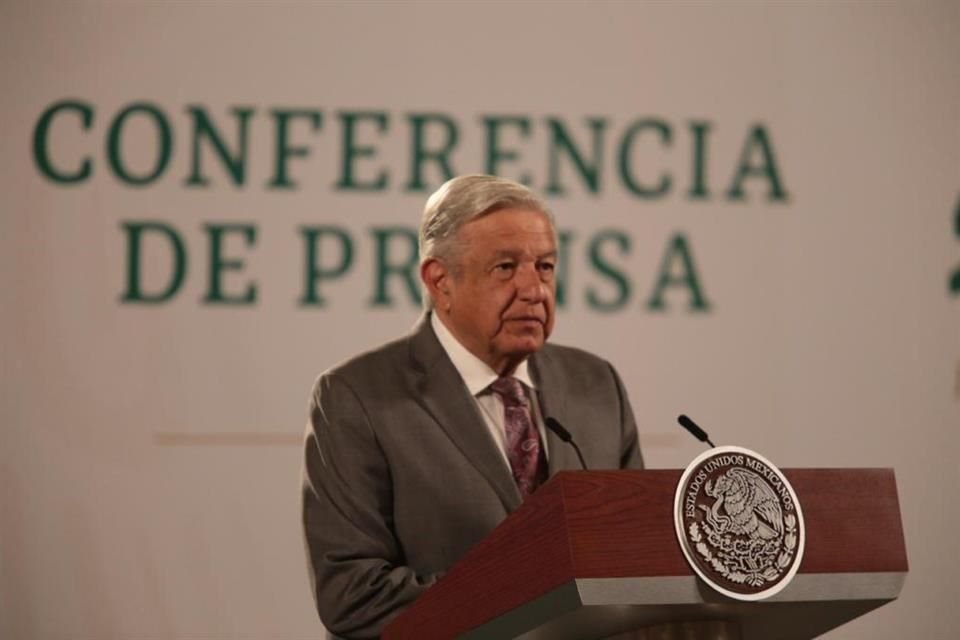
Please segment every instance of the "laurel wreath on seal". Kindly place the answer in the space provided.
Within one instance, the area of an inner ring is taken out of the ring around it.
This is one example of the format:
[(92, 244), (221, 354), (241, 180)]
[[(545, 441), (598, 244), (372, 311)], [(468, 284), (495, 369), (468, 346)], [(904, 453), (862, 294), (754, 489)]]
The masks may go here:
[[(724, 578), (736, 584), (747, 584), (753, 587), (761, 587), (766, 583), (777, 579), (785, 568), (789, 566), (796, 550), (798, 540), (797, 529), (797, 520), (795, 514), (786, 514), (784, 518), (784, 532), (782, 538), (772, 541), (775, 545), (758, 553), (750, 554), (744, 550), (737, 551), (737, 541), (730, 536), (722, 536), (713, 530), (708, 524), (704, 523), (703, 528), (708, 538), (705, 540), (697, 522), (690, 523), (689, 536), (699, 554)], [(711, 550), (711, 546), (729, 549), (716, 555)]]

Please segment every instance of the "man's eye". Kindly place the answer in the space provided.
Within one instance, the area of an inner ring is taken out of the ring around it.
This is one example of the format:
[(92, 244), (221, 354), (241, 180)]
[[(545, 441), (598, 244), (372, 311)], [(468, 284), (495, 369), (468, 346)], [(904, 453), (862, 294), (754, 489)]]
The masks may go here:
[(543, 262), (538, 264), (538, 270), (545, 272), (550, 272), (552, 273), (555, 269), (555, 264), (548, 262)]
[(495, 266), (495, 270), (502, 273), (512, 271), (513, 267), (513, 263), (508, 262), (500, 263)]

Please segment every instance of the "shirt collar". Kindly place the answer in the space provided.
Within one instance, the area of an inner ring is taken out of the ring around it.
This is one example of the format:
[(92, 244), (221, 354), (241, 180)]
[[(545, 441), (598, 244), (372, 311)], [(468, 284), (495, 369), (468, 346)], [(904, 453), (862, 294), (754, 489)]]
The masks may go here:
[[(463, 346), (444, 324), (436, 313), (431, 313), (431, 325), (438, 340), (462, 378), (471, 394), (475, 396), (487, 389), (499, 376), (493, 369)], [(531, 389), (537, 388), (529, 374), (528, 360), (524, 359), (513, 373), (514, 377)]]

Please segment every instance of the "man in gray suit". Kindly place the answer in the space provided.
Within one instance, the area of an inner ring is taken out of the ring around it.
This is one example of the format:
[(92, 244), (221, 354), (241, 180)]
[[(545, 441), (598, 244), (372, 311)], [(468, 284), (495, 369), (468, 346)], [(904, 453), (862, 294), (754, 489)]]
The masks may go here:
[(554, 324), (556, 233), (545, 203), (523, 185), (491, 176), (463, 176), (447, 182), (427, 201), (420, 230), (421, 275), (428, 308), (412, 334), (354, 358), (321, 375), (312, 392), (303, 477), (303, 521), (313, 589), (320, 618), (330, 632), (348, 638), (372, 638), (522, 502), (547, 476), (561, 470), (580, 468), (574, 451), (543, 425), (552, 416), (572, 433), (591, 469), (642, 468), (633, 414), (621, 381), (610, 363), (578, 349), (545, 344)]

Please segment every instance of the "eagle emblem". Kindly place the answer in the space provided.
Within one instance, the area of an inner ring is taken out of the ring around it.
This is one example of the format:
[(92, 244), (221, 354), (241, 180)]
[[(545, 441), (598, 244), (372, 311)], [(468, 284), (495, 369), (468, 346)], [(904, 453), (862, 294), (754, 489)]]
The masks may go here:
[(715, 482), (708, 480), (705, 487), (705, 494), (716, 499), (712, 507), (698, 505), (706, 514), (706, 521), (719, 533), (729, 533), (740, 536), (747, 536), (751, 541), (759, 538), (770, 540), (783, 534), (784, 526), (782, 510), (777, 496), (767, 483), (755, 473), (747, 469), (735, 467), (729, 470)]
[(802, 515), (795, 493), (786, 478), (774, 465), (754, 452), (738, 447), (714, 448), (699, 457), (684, 472), (675, 497), (675, 518), (678, 538), (687, 560), (700, 577), (716, 589), (732, 597), (745, 600), (755, 600), (770, 596), (784, 588), (796, 572), (803, 551)]

